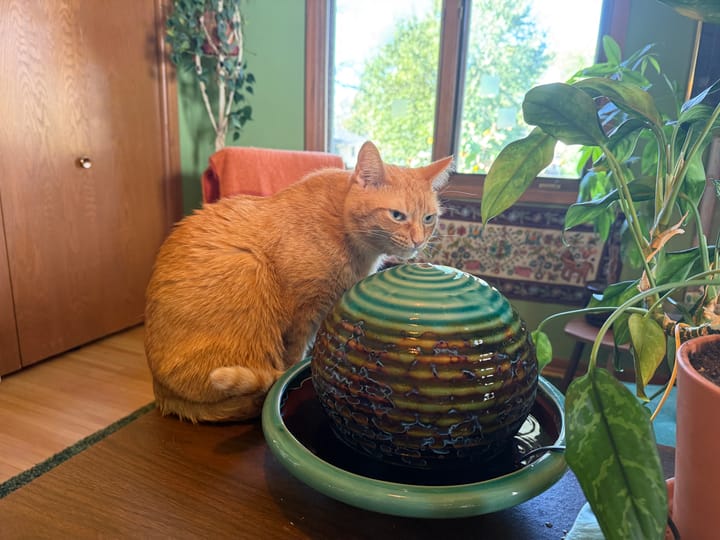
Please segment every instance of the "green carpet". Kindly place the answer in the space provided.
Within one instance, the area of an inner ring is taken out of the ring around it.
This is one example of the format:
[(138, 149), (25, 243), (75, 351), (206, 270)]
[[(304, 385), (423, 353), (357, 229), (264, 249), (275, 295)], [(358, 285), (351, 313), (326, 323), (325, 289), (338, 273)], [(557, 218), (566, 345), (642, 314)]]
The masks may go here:
[(80, 453), (131, 422), (155, 408), (155, 403), (153, 402), (140, 408), (132, 413), (108, 426), (84, 438), (54, 455), (42, 462), (0, 484), (0, 500), (14, 491), (26, 485), (38, 477), (48, 472), (65, 461)]

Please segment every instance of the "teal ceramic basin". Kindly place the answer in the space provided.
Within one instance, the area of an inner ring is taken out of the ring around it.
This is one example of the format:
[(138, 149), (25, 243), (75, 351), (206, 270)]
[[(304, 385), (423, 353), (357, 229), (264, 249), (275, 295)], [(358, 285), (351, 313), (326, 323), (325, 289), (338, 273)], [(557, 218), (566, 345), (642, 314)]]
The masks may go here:
[[(452, 518), (473, 516), (498, 511), (524, 502), (546, 490), (562, 477), (567, 468), (562, 453), (541, 449), (549, 445), (564, 446), (563, 395), (552, 385), (540, 376), (536, 399), (530, 413), (514, 438), (511, 452), (492, 466), (461, 469), (451, 474), (410, 469), (383, 463), (355, 451), (340, 441), (333, 433), (328, 418), (319, 402), (311, 380), (309, 361), (304, 361), (288, 370), (271, 389), (266, 399), (262, 413), (262, 425), (266, 441), (273, 454), (288, 472), (312, 488), (330, 497), (359, 508), (392, 515), (423, 518)], [(527, 459), (523, 457), (536, 448), (540, 450)]]

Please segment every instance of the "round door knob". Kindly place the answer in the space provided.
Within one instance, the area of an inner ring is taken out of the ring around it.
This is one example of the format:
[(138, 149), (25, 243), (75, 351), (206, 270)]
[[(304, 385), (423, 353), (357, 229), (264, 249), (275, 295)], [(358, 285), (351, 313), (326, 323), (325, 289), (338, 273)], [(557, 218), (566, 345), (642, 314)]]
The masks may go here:
[(91, 168), (92, 166), (92, 160), (88, 157), (82, 157), (78, 159), (78, 163), (82, 168), (87, 169)]

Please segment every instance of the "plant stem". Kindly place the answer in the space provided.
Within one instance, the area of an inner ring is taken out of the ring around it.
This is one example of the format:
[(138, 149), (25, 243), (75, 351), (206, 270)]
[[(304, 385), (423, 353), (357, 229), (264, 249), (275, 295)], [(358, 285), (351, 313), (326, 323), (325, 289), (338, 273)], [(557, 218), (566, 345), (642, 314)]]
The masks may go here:
[[(588, 370), (596, 368), (597, 358), (603, 337), (618, 318), (624, 314), (638, 309), (633, 306), (647, 297), (657, 294), (664, 291), (675, 289), (681, 289), (689, 287), (713, 285), (720, 285), (720, 279), (713, 280), (701, 279), (704, 276), (720, 273), (720, 270), (713, 270), (694, 275), (688, 281), (678, 281), (657, 286), (646, 290), (639, 293), (616, 308), (601, 327), (591, 349)], [(642, 309), (643, 314), (648, 310)]]
[(616, 308), (611, 306), (604, 307), (600, 307), (590, 308), (584, 308), (555, 313), (547, 317), (540, 322), (535, 330), (542, 330), (542, 327), (547, 323), (555, 319), (577, 315), (592, 313), (604, 313), (612, 311)]
[(237, 80), (240, 76), (242, 68), (243, 48), (243, 35), (241, 29), (242, 19), (238, 8), (233, 11), (232, 26), (233, 41), (236, 45), (238, 49), (237, 57), (234, 61), (234, 66), (232, 72), (228, 77), (228, 83), (229, 90), (227, 98), (227, 103), (225, 107), (224, 114), (225, 118), (229, 118), (234, 100), (237, 84)]
[(655, 283), (654, 277), (646, 259), (647, 253), (648, 242), (644, 237), (640, 228), (639, 220), (634, 206), (632, 197), (629, 190), (627, 181), (616, 158), (605, 145), (600, 145), (610, 165), (623, 209), (629, 219), (630, 229), (637, 247), (642, 255), (643, 263), (646, 275), (651, 287), (654, 287)]
[(666, 198), (660, 208), (655, 215), (655, 221), (653, 225), (653, 235), (658, 235), (666, 229), (681, 187), (684, 179), (684, 173), (680, 173), (685, 170), (684, 164), (691, 158), (687, 153), (687, 148), (693, 131), (691, 125), (678, 156), (675, 161), (675, 167), (668, 173), (666, 191)]
[[(206, 43), (211, 47), (212, 52), (217, 58), (215, 69), (215, 79), (218, 90), (218, 102), (216, 114), (216, 120), (206, 98), (206, 85), (200, 80), (200, 85), (213, 128), (216, 134), (215, 141), (215, 151), (222, 149), (225, 145), (227, 130), (226, 97), (225, 78), (224, 74), (225, 70), (226, 56), (222, 48), (218, 46), (221, 40), (225, 39), (225, 36), (220, 36), (219, 31), (216, 26), (217, 38), (212, 35), (208, 28), (203, 14), (199, 19), (200, 24), (202, 28)], [(223, 8), (222, 0), (218, 5), (217, 12), (222, 12)], [(196, 65), (199, 65), (199, 56), (196, 54)]]
[(217, 126), (216, 132), (215, 147), (216, 152), (224, 147), (227, 130), (227, 116), (225, 115), (226, 99), (226, 87), (223, 76), (225, 57), (222, 53), (218, 57), (216, 72), (216, 80), (218, 88)]
[(208, 115), (214, 131), (217, 132), (217, 126), (215, 122), (213, 111), (210, 103), (206, 84), (202, 81), (201, 76), (203, 72), (200, 55), (196, 54), (195, 53), (194, 58), (197, 76), (202, 98)]
[[(667, 188), (666, 184), (667, 180), (667, 175), (670, 168), (671, 150), (674, 146), (672, 140), (669, 146), (665, 140), (664, 133), (662, 129), (653, 124), (651, 128), (656, 140), (658, 156), (656, 168), (656, 184), (654, 204), (654, 216), (660, 212)], [(674, 138), (676, 131), (673, 131), (673, 138)]]
[[(651, 422), (655, 420), (668, 398), (677, 377), (678, 362), (674, 361), (670, 378), (663, 393), (662, 397), (651, 416)], [(676, 347), (676, 350), (680, 347), (680, 326), (676, 324), (674, 335)]]
[[(555, 313), (548, 316), (539, 323), (535, 331), (541, 331), (546, 324), (552, 320), (577, 315), (583, 315), (593, 313), (605, 313), (612, 312), (617, 309), (617, 306), (597, 306), (599, 307), (588, 308), (584, 308)], [(643, 308), (631, 308), (629, 311), (643, 314), (647, 312), (647, 310)]]
[(710, 271), (710, 265), (707, 241), (703, 228), (699, 208), (694, 204), (689, 199), (683, 192), (679, 195), (690, 203), (688, 206), (693, 214), (693, 218), (695, 222), (697, 232), (696, 232), (699, 250), (702, 262), (702, 271)]
[(703, 146), (703, 142), (711, 131), (715, 122), (720, 116), (720, 102), (715, 108), (709, 119), (705, 125), (700, 135), (688, 152), (675, 178), (673, 188), (663, 209), (664, 211), (658, 216), (657, 223), (657, 228), (662, 231), (668, 225), (672, 208), (676, 199), (691, 160), (698, 151)]

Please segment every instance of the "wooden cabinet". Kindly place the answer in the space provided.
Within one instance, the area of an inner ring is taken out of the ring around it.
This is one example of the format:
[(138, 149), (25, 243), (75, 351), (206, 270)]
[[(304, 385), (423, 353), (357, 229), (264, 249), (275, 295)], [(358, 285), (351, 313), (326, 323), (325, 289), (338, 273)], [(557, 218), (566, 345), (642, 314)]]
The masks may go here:
[(0, 250), (0, 375), (143, 321), (145, 288), (157, 250), (173, 222), (180, 218), (180, 191), (178, 167), (176, 95), (162, 51), (163, 7), (161, 0), (56, 0), (50, 1), (0, 0), (0, 78), (3, 82), (0, 100), (0, 203), (3, 229)]
[(0, 233), (0, 375), (20, 369), (21, 365), (14, 314), (11, 286), (5, 244), (4, 235)]

